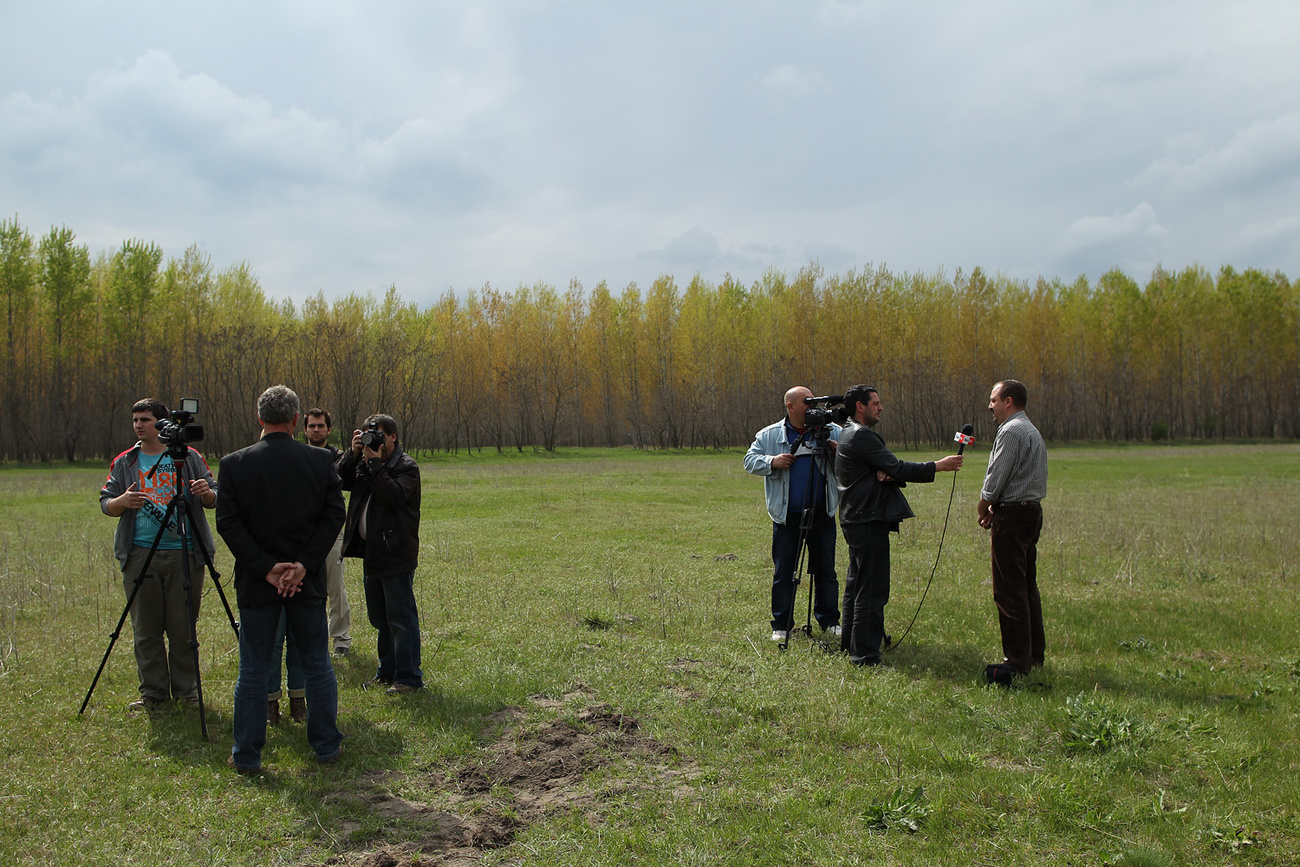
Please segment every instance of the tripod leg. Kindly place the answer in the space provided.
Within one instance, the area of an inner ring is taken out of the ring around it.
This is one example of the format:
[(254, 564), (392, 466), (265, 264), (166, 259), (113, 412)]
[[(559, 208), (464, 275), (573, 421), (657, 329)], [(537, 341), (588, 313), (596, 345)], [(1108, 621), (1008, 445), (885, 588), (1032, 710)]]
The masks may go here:
[[(812, 622), (813, 602), (816, 590), (816, 575), (811, 568), (811, 558), (809, 554), (809, 541), (815, 515), (813, 508), (808, 507), (802, 512), (799, 535), (799, 553), (796, 586), (801, 582), (806, 563), (809, 567), (808, 576), (808, 599), (807, 618), (803, 630), (806, 636), (812, 637)], [(793, 608), (791, 616), (793, 622)]]
[[(234, 615), (225, 593), (220, 582), (220, 576), (209, 560), (207, 565), (215, 587), (222, 602), (229, 621), (237, 639), (238, 638), (240, 626)], [(203, 553), (206, 559), (206, 552)]]
[[(197, 631), (198, 609), (191, 567), (191, 536), (197, 537), (194, 520), (184, 494), (184, 480), (178, 472), (177, 477), (177, 489), (168, 508), (177, 510), (177, 529), (181, 544), (181, 552), (184, 599), (188, 629), (188, 642), (193, 661), (195, 692), (200, 721), (201, 735), (205, 741), (209, 738), (206, 719)], [(216, 580), (216, 571), (200, 539), (195, 541), (197, 547)], [(238, 629), (223, 592), (221, 597), (238, 637)], [(203, 573), (199, 570), (200, 582)], [(219, 594), (221, 585), (217, 584)]]
[[(125, 621), (142, 583), (145, 573), (143, 567), (135, 579), (133, 587), (113, 632), (98, 669), (78, 712), (79, 715), (83, 714), (88, 704), (110, 656), (113, 648), (120, 635)], [(148, 566), (148, 559), (144, 565)]]
[(169, 503), (160, 524), (159, 529), (141, 566), (116, 628), (113, 633), (98, 670), (78, 713), (82, 714), (87, 706), (97, 683), (105, 667), (112, 650), (121, 632), (122, 627), (130, 611), (156, 553), (164, 531), (168, 524), (168, 521), (175, 511), (175, 500)]
[(197, 620), (198, 612), (194, 603), (190, 558), (187, 534), (182, 530), (181, 534), (182, 542), (181, 550), (183, 582), (187, 619), (189, 627), (189, 645), (193, 658), (195, 678), (195, 688), (200, 721), (201, 733), (204, 740), (208, 739), (199, 654), (199, 643), (197, 637)]
[(231, 626), (237, 638), (239, 633), (239, 626), (220, 581), (220, 574), (217, 570), (209, 554), (198, 535), (194, 522), (193, 515), (187, 512), (192, 533), (192, 537), (198, 540), (195, 545), (201, 556), (204, 564), (211, 576), (214, 585), (221, 600)]

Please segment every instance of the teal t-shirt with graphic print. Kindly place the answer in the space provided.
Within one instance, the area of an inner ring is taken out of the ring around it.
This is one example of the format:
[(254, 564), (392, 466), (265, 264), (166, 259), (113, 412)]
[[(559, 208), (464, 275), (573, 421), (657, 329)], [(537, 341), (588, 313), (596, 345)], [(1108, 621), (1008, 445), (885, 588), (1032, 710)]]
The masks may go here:
[[(176, 470), (171, 456), (165, 453), (158, 455), (146, 455), (140, 451), (137, 455), (137, 490), (144, 492), (148, 498), (144, 506), (137, 510), (134, 527), (134, 545), (146, 548), (152, 546), (168, 504), (176, 490)], [(175, 550), (181, 548), (181, 540), (177, 533), (176, 512), (168, 519), (168, 527), (159, 540), (158, 546), (159, 550)], [(149, 473), (157, 463), (157, 468), (150, 478)]]

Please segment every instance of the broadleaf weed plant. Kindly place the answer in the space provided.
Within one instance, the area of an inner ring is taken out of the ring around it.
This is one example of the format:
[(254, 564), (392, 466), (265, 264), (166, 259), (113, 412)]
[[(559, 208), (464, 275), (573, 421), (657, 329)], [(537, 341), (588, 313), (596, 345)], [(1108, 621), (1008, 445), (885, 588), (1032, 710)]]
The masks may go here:
[(1143, 728), (1132, 718), (1117, 711), (1107, 703), (1092, 695), (1081, 693), (1066, 699), (1067, 725), (1062, 734), (1064, 744), (1068, 749), (1104, 751), (1132, 740)]
[(873, 803), (863, 813), (863, 818), (870, 829), (881, 831), (887, 831), (897, 828), (913, 833), (919, 832), (931, 813), (931, 808), (923, 787), (919, 785), (910, 791), (904, 786), (900, 785), (884, 800)]

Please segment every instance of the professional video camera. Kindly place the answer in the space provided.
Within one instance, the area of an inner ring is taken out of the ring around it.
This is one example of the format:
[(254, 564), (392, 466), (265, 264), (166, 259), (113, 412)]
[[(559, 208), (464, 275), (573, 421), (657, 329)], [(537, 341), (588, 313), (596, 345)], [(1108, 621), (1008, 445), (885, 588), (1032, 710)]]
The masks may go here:
[(830, 434), (831, 423), (844, 425), (848, 418), (848, 411), (843, 405), (843, 394), (827, 395), (803, 398), (806, 408), (804, 417), (806, 425), (813, 437), (819, 440), (826, 440)]
[(361, 435), (361, 442), (362, 446), (377, 452), (381, 450), (385, 440), (385, 434), (377, 422), (371, 421)]
[(158, 440), (168, 446), (169, 453), (184, 455), (190, 443), (202, 441), (204, 437), (204, 430), (202, 426), (193, 423), (199, 408), (198, 399), (184, 398), (180, 402), (181, 409), (172, 411), (167, 418), (157, 420), (154, 424), (159, 431)]

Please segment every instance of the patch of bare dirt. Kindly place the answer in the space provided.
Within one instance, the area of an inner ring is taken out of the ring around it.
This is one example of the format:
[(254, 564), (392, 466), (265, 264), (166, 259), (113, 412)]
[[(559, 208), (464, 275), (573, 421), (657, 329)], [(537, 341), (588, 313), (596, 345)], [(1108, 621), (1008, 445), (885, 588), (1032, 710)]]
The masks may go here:
[(707, 668), (712, 667), (713, 663), (711, 663), (687, 657), (679, 657), (672, 663), (668, 664), (668, 668), (673, 671), (683, 673), (696, 673)]
[[(385, 824), (407, 829), (410, 839), (364, 853), (334, 856), (323, 863), (332, 867), (457, 867), (480, 863), (485, 851), (507, 847), (521, 830), (555, 810), (581, 811), (590, 823), (602, 823), (604, 804), (635, 789), (672, 790), (675, 797), (691, 797), (698, 770), (693, 763), (679, 760), (674, 750), (640, 731), (639, 721), (604, 704), (590, 704), (591, 694), (581, 690), (556, 699), (532, 696), (533, 709), (509, 706), (488, 717), (488, 731), (501, 730), (472, 761), (418, 777), (404, 778), (388, 771), (362, 776), (355, 790), (330, 796), (361, 803)], [(420, 792), (428, 800), (412, 800), (391, 793), (397, 783), (405, 792)], [(635, 774), (596, 774), (602, 769), (636, 768)]]

